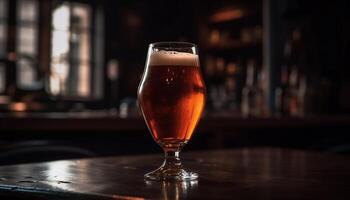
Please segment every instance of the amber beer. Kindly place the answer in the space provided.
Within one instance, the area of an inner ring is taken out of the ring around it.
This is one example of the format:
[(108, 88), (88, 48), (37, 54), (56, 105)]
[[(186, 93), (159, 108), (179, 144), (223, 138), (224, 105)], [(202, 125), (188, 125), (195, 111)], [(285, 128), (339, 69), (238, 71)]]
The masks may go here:
[(147, 124), (155, 140), (161, 145), (168, 144), (182, 144), (187, 142), (191, 137), (203, 110), (205, 101), (205, 89), (201, 74), (197, 55), (184, 53), (168, 52), (158, 52), (152, 54), (149, 58), (143, 79), (139, 89), (139, 104)]

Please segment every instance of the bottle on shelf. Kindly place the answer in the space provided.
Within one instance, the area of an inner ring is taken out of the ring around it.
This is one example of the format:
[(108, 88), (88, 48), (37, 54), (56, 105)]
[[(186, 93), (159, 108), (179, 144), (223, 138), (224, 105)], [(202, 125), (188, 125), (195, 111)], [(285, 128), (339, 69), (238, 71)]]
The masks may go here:
[(259, 95), (258, 96), (258, 107), (260, 110), (260, 117), (266, 117), (270, 116), (270, 111), (268, 107), (267, 98), (267, 94), (265, 89), (265, 84), (267, 80), (266, 73), (265, 74), (263, 70), (259, 71), (257, 71), (257, 86)]
[(237, 93), (238, 88), (237, 86), (238, 76), (237, 78), (239, 71), (239, 66), (237, 62), (229, 62), (226, 67), (226, 76), (225, 85), (227, 93), (227, 110), (233, 114), (237, 113), (238, 108)]
[(304, 115), (304, 101), (305, 95), (307, 88), (306, 81), (305, 77), (300, 75), (302, 63), (301, 53), (302, 51), (301, 37), (301, 33), (299, 29), (295, 28), (291, 33), (290, 37), (286, 41), (284, 46), (283, 57), (283, 63), (281, 69), (280, 85), (275, 91), (275, 112), (277, 116), (291, 116), (295, 117)]
[(287, 90), (287, 95), (285, 100), (287, 104), (287, 107), (289, 116), (293, 116), (294, 117), (299, 116), (300, 105), (299, 86), (298, 74), (298, 70), (296, 66), (293, 66), (290, 73), (289, 78), (289, 84)]
[(206, 71), (209, 79), (210, 81), (208, 85), (209, 98), (208, 101), (209, 105), (211, 108), (212, 112), (217, 113), (223, 112), (222, 111), (227, 97), (225, 88), (224, 84), (225, 72), (225, 59), (218, 57), (220, 58), (216, 58), (210, 59), (210, 63), (208, 61), (207, 64), (210, 64), (207, 69)]
[(257, 69), (255, 60), (252, 59), (247, 61), (247, 67), (246, 81), (245, 85), (242, 91), (242, 96), (241, 107), (242, 115), (246, 117), (258, 117), (262, 116), (262, 110), (263, 94), (261, 88), (258, 87), (257, 80), (258, 76), (257, 73)]
[(278, 118), (279, 117), (288, 115), (288, 107), (287, 103), (288, 99), (287, 95), (288, 83), (288, 70), (287, 66), (283, 66), (281, 70), (280, 85), (276, 90), (275, 93), (275, 112)]
[(309, 89), (307, 83), (307, 79), (305, 75), (301, 75), (299, 79), (298, 97), (299, 101), (299, 110), (298, 115), (301, 117), (305, 115), (309, 108), (308, 109), (309, 103)]
[(107, 65), (107, 76), (109, 84), (109, 92), (108, 105), (109, 109), (112, 114), (117, 114), (118, 112), (118, 107), (120, 107), (118, 101), (119, 103), (119, 92), (118, 94), (119, 89), (119, 85), (120, 67), (119, 62), (117, 59), (113, 59), (109, 61)]

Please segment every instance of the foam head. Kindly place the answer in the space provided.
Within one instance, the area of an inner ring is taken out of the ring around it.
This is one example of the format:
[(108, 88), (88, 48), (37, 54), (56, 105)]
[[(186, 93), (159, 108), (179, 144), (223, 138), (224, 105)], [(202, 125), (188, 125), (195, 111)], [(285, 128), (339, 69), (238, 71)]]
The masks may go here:
[(149, 65), (154, 65), (159, 66), (163, 65), (167, 66), (171, 65), (174, 66), (189, 66), (198, 67), (199, 65), (199, 60), (198, 55), (193, 54), (189, 53), (173, 51), (156, 51), (158, 52), (153, 52), (150, 56), (149, 61)]

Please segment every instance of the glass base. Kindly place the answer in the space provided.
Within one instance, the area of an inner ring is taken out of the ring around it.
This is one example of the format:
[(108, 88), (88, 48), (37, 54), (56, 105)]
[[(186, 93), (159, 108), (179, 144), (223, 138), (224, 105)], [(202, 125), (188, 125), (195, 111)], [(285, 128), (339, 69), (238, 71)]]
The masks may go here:
[(144, 175), (144, 177), (146, 180), (157, 181), (189, 181), (196, 180), (198, 179), (198, 175), (197, 173), (185, 171), (184, 169), (165, 169), (164, 167), (160, 167), (160, 168), (154, 171)]

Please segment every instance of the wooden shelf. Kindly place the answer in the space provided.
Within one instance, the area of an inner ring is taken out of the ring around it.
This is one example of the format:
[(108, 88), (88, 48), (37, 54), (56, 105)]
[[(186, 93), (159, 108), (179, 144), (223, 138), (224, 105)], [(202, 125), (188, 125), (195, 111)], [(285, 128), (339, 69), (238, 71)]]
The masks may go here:
[(253, 15), (250, 15), (237, 19), (227, 21), (219, 22), (209, 22), (208, 25), (209, 27), (214, 28), (220, 28), (218, 29), (225, 28), (230, 28), (230, 29), (238, 27), (240, 28), (243, 27), (250, 27), (263, 24), (262, 23), (262, 15), (261, 13), (257, 13)]
[[(205, 23), (203, 30), (203, 33), (200, 45), (204, 47), (202, 51), (208, 55), (221, 57), (229, 59), (239, 57), (243, 59), (247, 57), (256, 57), (258, 60), (262, 54), (262, 41), (259, 41), (261, 38), (258, 31), (262, 29), (262, 15), (261, 2), (257, 3), (257, 1), (239, 2), (226, 1), (211, 7), (212, 9), (208, 10), (208, 18)], [(214, 19), (220, 19), (219, 16), (223, 19), (227, 19), (222, 21), (214, 21)]]

